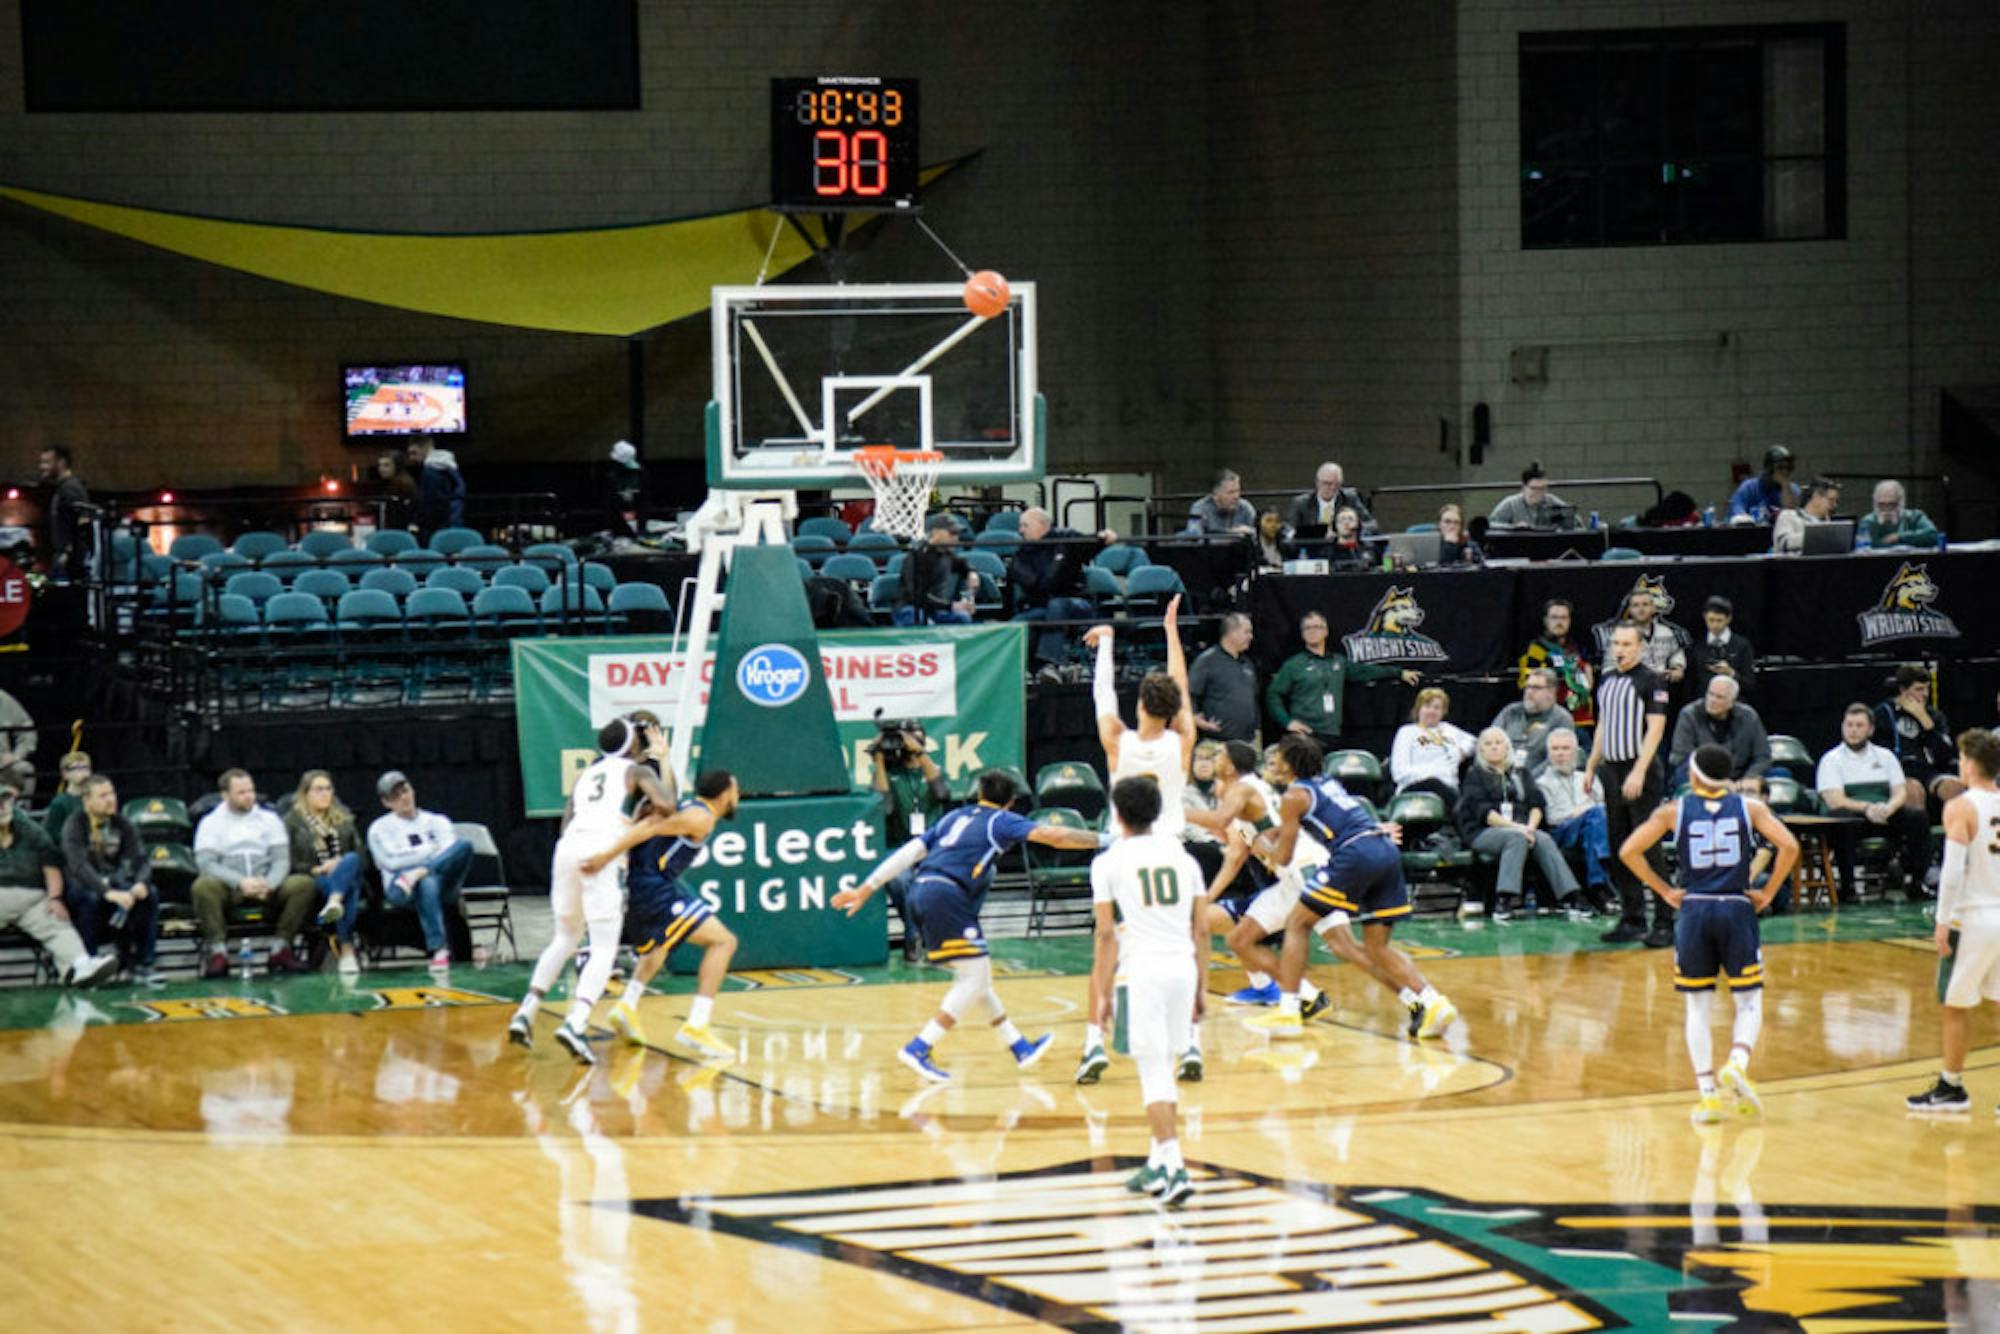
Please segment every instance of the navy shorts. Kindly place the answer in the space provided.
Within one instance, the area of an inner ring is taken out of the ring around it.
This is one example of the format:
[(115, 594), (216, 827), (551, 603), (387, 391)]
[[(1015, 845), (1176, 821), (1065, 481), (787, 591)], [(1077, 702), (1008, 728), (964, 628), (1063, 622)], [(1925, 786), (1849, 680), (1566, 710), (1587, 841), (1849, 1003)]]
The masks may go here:
[(1755, 907), (1742, 895), (1691, 895), (1684, 897), (1675, 928), (1675, 985), (1682, 992), (1714, 989), (1719, 976), (1726, 978), (1732, 989), (1751, 989), (1763, 986), (1760, 931)]
[(1354, 916), (1368, 915), (1379, 921), (1406, 915), (1412, 910), (1397, 846), (1385, 835), (1360, 835), (1335, 848), (1326, 864), (1307, 875), (1300, 904), (1322, 918), (1338, 911)]
[(687, 939), (701, 924), (716, 915), (705, 899), (688, 893), (673, 881), (658, 881), (650, 883), (628, 883), (627, 934), (633, 941), (636, 953), (645, 954), (655, 949), (671, 950)]
[(1240, 922), (1261, 890), (1261, 886), (1257, 891), (1245, 894), (1229, 893), (1217, 899), (1215, 905), (1227, 914), (1232, 922)]
[(989, 953), (978, 920), (981, 903), (956, 882), (939, 876), (926, 876), (920, 873), (908, 892), (908, 902), (915, 918), (929, 960), (942, 963), (985, 956)]

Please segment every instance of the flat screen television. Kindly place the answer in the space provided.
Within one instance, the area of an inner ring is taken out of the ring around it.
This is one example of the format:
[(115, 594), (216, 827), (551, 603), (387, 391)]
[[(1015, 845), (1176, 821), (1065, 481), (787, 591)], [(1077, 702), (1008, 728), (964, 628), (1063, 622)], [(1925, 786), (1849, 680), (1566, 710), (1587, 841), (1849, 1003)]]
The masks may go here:
[(462, 435), (467, 429), (465, 365), (458, 363), (351, 365), (343, 367), (345, 436), (349, 441), (394, 436)]

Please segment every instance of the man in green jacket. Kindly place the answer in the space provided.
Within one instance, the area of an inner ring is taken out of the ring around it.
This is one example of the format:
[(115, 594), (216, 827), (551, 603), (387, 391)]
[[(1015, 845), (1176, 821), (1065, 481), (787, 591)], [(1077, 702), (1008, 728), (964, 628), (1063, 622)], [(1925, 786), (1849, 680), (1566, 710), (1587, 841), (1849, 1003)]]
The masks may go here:
[(1325, 750), (1337, 749), (1344, 709), (1344, 688), (1347, 680), (1366, 681), (1399, 677), (1407, 684), (1414, 686), (1421, 680), (1417, 671), (1372, 664), (1353, 663), (1341, 654), (1328, 651), (1328, 626), (1323, 614), (1311, 610), (1303, 616), (1300, 627), (1305, 649), (1287, 659), (1265, 688), (1265, 707), (1283, 730), (1311, 737)]
[(1868, 545), (1878, 548), (1898, 546), (1935, 547), (1939, 536), (1937, 528), (1921, 509), (1906, 507), (1904, 485), (1893, 479), (1886, 479), (1877, 483), (1873, 491), (1873, 507), (1871, 513), (1862, 518), (1857, 531), (1865, 537)]

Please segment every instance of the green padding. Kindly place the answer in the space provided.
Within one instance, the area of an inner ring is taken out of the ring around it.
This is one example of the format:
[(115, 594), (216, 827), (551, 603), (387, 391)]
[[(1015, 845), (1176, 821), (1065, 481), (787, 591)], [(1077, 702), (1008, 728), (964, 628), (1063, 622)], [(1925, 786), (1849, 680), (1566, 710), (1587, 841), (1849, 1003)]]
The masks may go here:
[[(710, 902), (722, 922), (740, 939), (731, 969), (883, 963), (887, 956), (886, 895), (874, 894), (853, 919), (828, 905), (837, 892), (858, 883), (884, 856), (881, 803), (872, 793), (826, 797), (745, 799), (732, 820), (718, 824), (701, 859), (688, 871), (684, 885)], [(695, 970), (703, 951), (683, 945), (669, 957), (670, 968), (681, 973)]]
[(704, 766), (720, 760), (736, 777), (745, 796), (765, 796), (846, 793), (850, 788), (817, 639), (798, 572), (797, 555), (789, 545), (741, 547), (732, 556), (705, 729), (710, 742)]

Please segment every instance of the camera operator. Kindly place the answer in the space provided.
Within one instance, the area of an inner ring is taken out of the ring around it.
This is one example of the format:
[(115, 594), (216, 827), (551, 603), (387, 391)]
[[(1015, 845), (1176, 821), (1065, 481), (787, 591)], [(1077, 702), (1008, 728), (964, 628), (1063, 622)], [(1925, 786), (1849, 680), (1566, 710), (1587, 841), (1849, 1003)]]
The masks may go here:
[[(927, 753), (923, 725), (913, 720), (884, 721), (877, 717), (878, 737), (867, 749), (873, 760), (872, 789), (883, 796), (887, 847), (899, 847), (912, 836), (911, 815), (920, 813), (927, 828), (950, 803), (951, 794), (941, 768)], [(924, 958), (920, 935), (909, 915), (906, 895), (916, 873), (910, 870), (885, 885), (888, 898), (904, 921), (903, 952), (905, 960), (914, 963)]]

